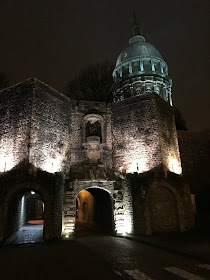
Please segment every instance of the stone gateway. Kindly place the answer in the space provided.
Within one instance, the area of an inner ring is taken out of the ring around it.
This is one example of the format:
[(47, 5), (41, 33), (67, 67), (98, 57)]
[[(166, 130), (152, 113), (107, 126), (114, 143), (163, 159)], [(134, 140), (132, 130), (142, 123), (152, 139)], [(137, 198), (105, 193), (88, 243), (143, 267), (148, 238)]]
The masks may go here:
[[(5, 240), (26, 223), (40, 218), (44, 220), (43, 236), (45, 240), (87, 232), (101, 232), (111, 234), (143, 234), (150, 235), (155, 233), (191, 230), (194, 226), (194, 206), (188, 182), (183, 176), (172, 102), (172, 81), (168, 74), (168, 66), (156, 48), (145, 41), (138, 26), (133, 26), (129, 45), (119, 56), (113, 73), (114, 85), (114, 103), (109, 103), (72, 100), (37, 79), (33, 78), (3, 90), (0, 93), (0, 241)], [(30, 205), (34, 200), (33, 211)], [(30, 195), (35, 195), (33, 200)]]

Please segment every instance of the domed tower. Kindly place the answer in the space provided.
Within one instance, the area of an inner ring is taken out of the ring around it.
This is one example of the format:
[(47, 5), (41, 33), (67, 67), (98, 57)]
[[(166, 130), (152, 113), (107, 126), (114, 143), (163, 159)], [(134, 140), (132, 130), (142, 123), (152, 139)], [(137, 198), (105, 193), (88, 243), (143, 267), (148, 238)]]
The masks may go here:
[(166, 63), (157, 49), (149, 43), (146, 43), (139, 26), (135, 22), (131, 29), (131, 38), (129, 41), (129, 46), (122, 51), (117, 60), (113, 74), (115, 81), (113, 92), (114, 92), (114, 100), (119, 102), (112, 102), (112, 112), (113, 152), (113, 164), (117, 170), (124, 170), (128, 173), (136, 172), (141, 173), (147, 172), (158, 167), (163, 168), (165, 173), (169, 171), (178, 174), (182, 173), (180, 157), (171, 96), (171, 89), (172, 81), (168, 74), (168, 68)]
[(146, 42), (140, 31), (140, 27), (134, 24), (131, 30), (131, 37), (128, 48), (122, 51), (117, 60), (113, 75), (115, 82), (114, 94), (116, 102), (111, 103), (112, 147), (112, 155), (113, 169), (125, 176), (129, 187), (124, 189), (123, 198), (125, 204), (120, 210), (124, 220), (123, 224), (126, 232), (151, 235), (153, 233), (176, 231), (185, 231), (194, 227), (194, 217), (189, 186), (182, 174), (182, 169), (175, 123), (171, 97), (171, 88), (172, 82), (168, 74), (168, 68), (166, 63), (156, 48), (150, 44)]
[(140, 27), (136, 23), (134, 17), (134, 23), (131, 29), (131, 37), (129, 41), (129, 46), (122, 51), (119, 56), (117, 60), (115, 68), (113, 72), (113, 77), (115, 82), (114, 91), (114, 101), (120, 100), (134, 96), (141, 95), (150, 92), (155, 92), (163, 98), (167, 102), (172, 105), (171, 91), (172, 81), (168, 74), (168, 67), (166, 63), (163, 59), (160, 53), (154, 46), (149, 43), (145, 42), (145, 39), (142, 35)]

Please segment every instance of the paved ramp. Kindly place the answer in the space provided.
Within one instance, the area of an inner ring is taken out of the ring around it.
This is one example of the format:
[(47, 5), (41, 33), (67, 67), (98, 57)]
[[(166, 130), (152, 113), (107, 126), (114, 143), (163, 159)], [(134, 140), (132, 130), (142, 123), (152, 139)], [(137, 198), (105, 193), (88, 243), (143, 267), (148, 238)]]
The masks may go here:
[(16, 233), (14, 233), (10, 238), (9, 237), (5, 243), (6, 244), (21, 244), (32, 243), (43, 242), (43, 224), (32, 224), (21, 227)]

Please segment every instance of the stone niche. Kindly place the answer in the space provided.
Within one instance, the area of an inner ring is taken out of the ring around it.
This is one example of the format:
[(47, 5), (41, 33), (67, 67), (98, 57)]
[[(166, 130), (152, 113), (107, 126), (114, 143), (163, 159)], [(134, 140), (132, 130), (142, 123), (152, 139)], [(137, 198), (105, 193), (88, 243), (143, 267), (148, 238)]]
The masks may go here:
[(83, 146), (86, 150), (87, 156), (89, 158), (90, 162), (95, 162), (93, 163), (100, 161), (102, 150), (103, 152), (104, 140), (104, 120), (102, 116), (97, 114), (89, 114), (84, 117), (83, 124)]

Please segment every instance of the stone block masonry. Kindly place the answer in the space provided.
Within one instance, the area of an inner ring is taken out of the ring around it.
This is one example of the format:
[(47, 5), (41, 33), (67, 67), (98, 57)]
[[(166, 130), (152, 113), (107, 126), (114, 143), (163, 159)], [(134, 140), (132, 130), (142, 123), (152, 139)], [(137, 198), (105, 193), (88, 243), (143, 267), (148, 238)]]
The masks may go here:
[[(193, 227), (193, 219), (189, 188), (181, 175), (181, 167), (177, 137), (172, 107), (156, 93), (150, 92), (110, 104), (100, 102), (78, 101), (72, 100), (43, 83), (35, 79), (30, 79), (24, 82), (4, 90), (0, 92), (0, 114), (1, 118), (0, 131), (0, 203), (2, 227), (0, 229), (0, 241), (9, 234), (12, 223), (6, 226), (7, 217), (18, 214), (14, 207), (8, 206), (14, 202), (17, 207), (16, 192), (22, 194), (33, 189), (42, 195), (45, 205), (44, 237), (46, 240), (74, 234), (76, 218), (76, 197), (81, 190), (100, 189), (108, 194), (112, 215), (113, 233), (122, 234), (150, 234), (165, 231), (184, 231)], [(106, 209), (106, 204), (103, 200), (96, 203), (103, 203)]]
[(157, 95), (153, 95), (155, 96), (156, 104), (156, 116), (158, 127), (159, 139), (159, 143), (161, 150), (162, 163), (166, 171), (170, 171), (177, 174), (181, 174), (182, 172), (180, 156), (176, 129), (174, 116), (173, 109), (170, 105)]
[(6, 171), (12, 168), (24, 159), (28, 159), (35, 166), (51, 173), (62, 171), (68, 168), (69, 160), (69, 148), (70, 118), (71, 108), (69, 99), (43, 83), (35, 79), (30, 79), (25, 82), (21, 83), (2, 91), (0, 95), (0, 114), (1, 118), (0, 131), (0, 156), (1, 154), (0, 172)]
[(24, 82), (1, 91), (0, 96), (0, 120), (1, 118), (0, 127), (0, 173), (11, 169), (12, 168), (25, 158), (28, 158), (29, 152), (29, 146), (28, 148), (30, 133), (31, 113), (32, 99), (32, 95), (33, 87), (31, 81)]
[(113, 147), (113, 162), (116, 169), (121, 171), (124, 170), (129, 173), (135, 172), (140, 173), (148, 171), (158, 166), (162, 165), (167, 170), (180, 174), (181, 172), (181, 168), (178, 145), (174, 119), (173, 112), (170, 106), (155, 93), (150, 93), (146, 95), (135, 97), (121, 101), (112, 104), (112, 125)]
[(150, 95), (135, 97), (112, 104), (112, 125), (113, 147), (113, 162), (116, 169), (121, 171), (125, 170), (127, 173), (138, 172), (145, 172), (161, 164), (162, 162), (160, 145), (159, 144), (159, 135), (155, 104), (155, 99), (153, 95), (149, 94)]
[(30, 142), (29, 144), (30, 148), (29, 161), (37, 167), (47, 171), (51, 173), (63, 171), (69, 168), (70, 156), (70, 129), (71, 111), (70, 100), (66, 97), (53, 89), (40, 82), (35, 79), (34, 83), (31, 126), (30, 131)]

